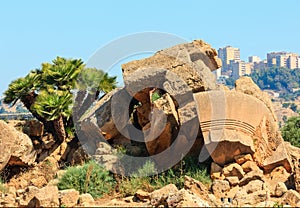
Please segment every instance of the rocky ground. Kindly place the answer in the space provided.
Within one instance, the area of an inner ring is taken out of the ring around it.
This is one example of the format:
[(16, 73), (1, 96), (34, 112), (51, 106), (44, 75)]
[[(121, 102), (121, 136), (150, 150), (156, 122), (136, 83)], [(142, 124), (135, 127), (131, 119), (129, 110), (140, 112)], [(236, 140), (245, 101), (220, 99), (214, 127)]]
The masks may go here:
[[(75, 207), (123, 206), (154, 207), (224, 207), (255, 206), (260, 207), (285, 206), (300, 207), (300, 149), (293, 146), (283, 140), (279, 132), (278, 122), (273, 105), (268, 95), (260, 90), (249, 77), (244, 77), (238, 80), (234, 89), (230, 90), (216, 84), (212, 71), (220, 67), (220, 62), (216, 56), (216, 51), (203, 41), (195, 41), (191, 43), (178, 45), (158, 52), (150, 58), (131, 62), (122, 66), (126, 88), (114, 90), (106, 95), (80, 119), (79, 141), (71, 137), (60, 144), (56, 144), (54, 136), (44, 130), (43, 125), (37, 121), (0, 122), (0, 169), (2, 178), (6, 179), (4, 184), (0, 185), (0, 207), (56, 207), (60, 206)], [(122, 147), (133, 157), (152, 156), (169, 151), (169, 157), (158, 158), (155, 162), (158, 168), (170, 163), (185, 147), (190, 145), (188, 155), (198, 155), (206, 152), (211, 161), (209, 166), (212, 183), (208, 186), (188, 176), (184, 176), (184, 187), (180, 190), (173, 184), (169, 184), (157, 190), (152, 191), (140, 190), (130, 196), (124, 197), (120, 196), (117, 190), (113, 193), (97, 199), (92, 197), (89, 193), (80, 193), (75, 189), (59, 190), (57, 184), (65, 172), (63, 164), (67, 163), (72, 165), (83, 164), (87, 157), (86, 152), (90, 154), (92, 158), (111, 170), (126, 171), (125, 167), (117, 156), (112, 154), (114, 147)], [(133, 141), (122, 131), (132, 125), (141, 130), (146, 140), (141, 144)], [(134, 100), (125, 110), (129, 112), (129, 117), (113, 110), (114, 98), (119, 96), (118, 109), (122, 109), (128, 100)], [(148, 115), (154, 112), (161, 112), (155, 116), (165, 116), (165, 126), (156, 125)], [(164, 86), (153, 87), (153, 80), (162, 81)], [(162, 134), (153, 136), (159, 129)], [(79, 142), (86, 148), (78, 147)], [(98, 138), (105, 138), (100, 143)], [(168, 90), (160, 90), (166, 86)], [(113, 119), (117, 115), (117, 120)]]

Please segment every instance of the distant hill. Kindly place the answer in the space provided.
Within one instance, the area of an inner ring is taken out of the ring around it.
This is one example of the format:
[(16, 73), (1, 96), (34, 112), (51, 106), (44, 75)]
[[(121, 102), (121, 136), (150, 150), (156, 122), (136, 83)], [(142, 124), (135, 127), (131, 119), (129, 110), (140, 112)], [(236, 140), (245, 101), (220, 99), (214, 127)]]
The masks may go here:
[(29, 111), (25, 108), (21, 102), (17, 102), (14, 106), (8, 105), (3, 102), (3, 98), (0, 98), (0, 114), (11, 113), (28, 113)]
[(300, 69), (291, 69), (275, 67), (271, 67), (273, 68), (267, 68), (253, 71), (250, 76), (253, 80), (260, 88), (264, 90), (268, 89), (287, 93), (294, 93), (300, 86)]

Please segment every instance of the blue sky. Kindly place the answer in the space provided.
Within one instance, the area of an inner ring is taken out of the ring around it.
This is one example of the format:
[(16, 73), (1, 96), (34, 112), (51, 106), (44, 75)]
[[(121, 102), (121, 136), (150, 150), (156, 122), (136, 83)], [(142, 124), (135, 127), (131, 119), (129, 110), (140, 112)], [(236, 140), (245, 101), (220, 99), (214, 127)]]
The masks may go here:
[(299, 17), (300, 1), (296, 0), (276, 1), (265, 0), (239, 1), (241, 0), (211, 1), (161, 1), (157, 0), (145, 1), (118, 1), (114, 0), (106, 1), (82, 1), (70, 0), (60, 1), (56, 0), (46, 1), (21, 1), (12, 0), (0, 2), (0, 51), (1, 69), (0, 96), (12, 80), (26, 75), (31, 69), (38, 68), (42, 62), (49, 62), (57, 56), (61, 56), (69, 58), (82, 58), (85, 62), (100, 47), (117, 38), (137, 32), (154, 31), (171, 33), (182, 37), (187, 40), (202, 39), (209, 43), (215, 48), (230, 45), (241, 48), (241, 55), (244, 60), (252, 54), (265, 58), (267, 52), (285, 50), (300, 53), (300, 44), (299, 40), (300, 24)]

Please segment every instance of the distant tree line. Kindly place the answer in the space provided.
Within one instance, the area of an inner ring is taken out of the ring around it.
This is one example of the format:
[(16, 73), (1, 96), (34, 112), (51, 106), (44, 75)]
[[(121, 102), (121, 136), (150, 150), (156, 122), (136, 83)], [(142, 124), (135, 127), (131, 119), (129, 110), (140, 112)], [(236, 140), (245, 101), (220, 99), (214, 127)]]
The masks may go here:
[(300, 148), (300, 115), (296, 117), (290, 117), (284, 126), (281, 130), (284, 140), (289, 142), (293, 145)]
[[(271, 68), (266, 68), (258, 70), (255, 70), (249, 75), (258, 86), (263, 90), (269, 90), (280, 91), (280, 97), (284, 98), (287, 101), (294, 100), (297, 98), (296, 97), (300, 96), (300, 90), (296, 91), (297, 88), (300, 88), (300, 69), (291, 69), (279, 67), (269, 67)], [(227, 79), (226, 80), (226, 85), (230, 86), (234, 86), (235, 80), (231, 77)]]
[(294, 91), (292, 90), (300, 87), (300, 69), (291, 69), (276, 67), (271, 67), (253, 71), (250, 76), (257, 85), (262, 89), (268, 89), (273, 90), (280, 91), (284, 93), (289, 93)]

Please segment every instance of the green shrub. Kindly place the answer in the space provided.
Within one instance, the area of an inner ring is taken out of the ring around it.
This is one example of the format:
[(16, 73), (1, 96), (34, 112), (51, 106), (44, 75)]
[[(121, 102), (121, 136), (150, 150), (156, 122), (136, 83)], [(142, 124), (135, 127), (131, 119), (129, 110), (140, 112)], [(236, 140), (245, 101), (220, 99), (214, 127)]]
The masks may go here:
[(74, 189), (79, 190), (80, 194), (85, 193), (89, 193), (95, 198), (103, 197), (101, 196), (105, 193), (108, 193), (112, 191), (114, 187), (114, 180), (110, 173), (101, 166), (95, 161), (91, 161), (82, 166), (74, 167), (69, 167), (66, 172), (59, 181), (58, 186), (59, 190), (70, 189)]
[[(196, 158), (187, 157), (183, 160), (177, 166), (159, 174), (154, 173), (157, 172), (155, 166), (153, 162), (148, 162), (134, 174), (130, 177), (125, 177), (120, 181), (119, 188), (120, 193), (124, 196), (134, 195), (138, 189), (141, 189), (150, 192), (172, 183), (180, 189), (184, 187), (184, 176), (186, 175), (200, 181), (210, 187), (211, 182), (210, 175), (208, 169), (208, 164), (199, 165)], [(153, 176), (147, 176), (147, 174), (154, 174)]]
[(5, 188), (4, 183), (1, 177), (0, 180), (0, 193), (3, 192), (1, 193), (6, 193), (7, 191), (6, 186)]
[(281, 130), (284, 140), (289, 142), (293, 145), (300, 148), (300, 116), (296, 117), (290, 117), (284, 126)]

